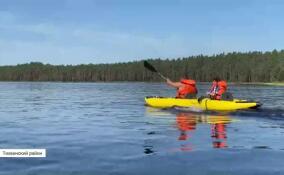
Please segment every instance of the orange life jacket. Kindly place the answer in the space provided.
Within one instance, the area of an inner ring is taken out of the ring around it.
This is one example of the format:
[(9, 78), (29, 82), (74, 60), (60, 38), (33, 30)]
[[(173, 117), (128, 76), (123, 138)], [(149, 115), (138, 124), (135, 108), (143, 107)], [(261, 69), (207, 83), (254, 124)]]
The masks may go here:
[(227, 85), (226, 81), (222, 80), (218, 82), (214, 81), (213, 81), (211, 89), (210, 87), (210, 92), (215, 94), (214, 98), (218, 100), (220, 100), (223, 93), (225, 93), (227, 89)]
[(197, 94), (196, 82), (194, 80), (188, 79), (182, 79), (180, 82), (185, 86), (181, 87), (177, 90), (177, 94), (176, 97), (179, 98), (185, 98), (187, 94)]

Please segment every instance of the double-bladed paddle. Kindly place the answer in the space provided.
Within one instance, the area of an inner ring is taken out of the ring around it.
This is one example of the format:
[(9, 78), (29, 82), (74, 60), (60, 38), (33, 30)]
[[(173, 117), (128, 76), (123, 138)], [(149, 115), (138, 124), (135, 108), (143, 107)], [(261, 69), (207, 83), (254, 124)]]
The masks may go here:
[(162, 79), (167, 80), (167, 78), (161, 74), (161, 73), (157, 71), (155, 67), (150, 64), (149, 62), (145, 61), (144, 62), (144, 67), (148, 69), (149, 71), (157, 73)]

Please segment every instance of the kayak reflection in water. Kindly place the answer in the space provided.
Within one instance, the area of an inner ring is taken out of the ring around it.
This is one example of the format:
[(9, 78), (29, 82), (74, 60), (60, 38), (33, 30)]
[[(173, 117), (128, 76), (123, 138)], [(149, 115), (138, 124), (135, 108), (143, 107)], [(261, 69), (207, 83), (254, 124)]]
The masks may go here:
[[(198, 115), (191, 113), (180, 113), (176, 115), (176, 121), (177, 127), (180, 131), (180, 135), (177, 140), (186, 140), (190, 138), (189, 133), (193, 133), (194, 129), (195, 131), (198, 123), (206, 123), (211, 125), (211, 137), (213, 138), (212, 143), (213, 148), (226, 148), (227, 146), (227, 142), (226, 125), (232, 121), (230, 117), (228, 116), (216, 116)], [(183, 151), (188, 151), (193, 149), (191, 148), (185, 148), (183, 145), (181, 149)]]
[(189, 114), (183, 113), (181, 113), (176, 116), (176, 119), (178, 129), (182, 132), (181, 133), (178, 139), (181, 140), (186, 140), (190, 137), (187, 134), (187, 132), (194, 131), (196, 128), (196, 117)]
[(221, 122), (219, 122), (211, 125), (211, 137), (214, 139), (212, 143), (213, 143), (213, 147), (216, 148), (225, 148), (227, 147), (227, 143), (226, 141), (227, 137), (226, 130), (226, 125), (227, 123), (223, 121)]
[(211, 133), (211, 137), (216, 139), (216, 141), (213, 141), (213, 147), (216, 148), (223, 148), (227, 147), (226, 138), (227, 138), (226, 133), (226, 125), (224, 124), (214, 124), (213, 126), (212, 124)]

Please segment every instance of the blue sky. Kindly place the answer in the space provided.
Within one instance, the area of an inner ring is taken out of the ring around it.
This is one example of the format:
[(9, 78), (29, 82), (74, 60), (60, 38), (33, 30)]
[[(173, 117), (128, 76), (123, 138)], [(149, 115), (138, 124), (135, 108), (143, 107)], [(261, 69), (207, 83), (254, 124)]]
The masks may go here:
[(275, 49), (284, 49), (284, 1), (278, 0), (0, 0), (0, 65), (12, 65), (34, 61), (53, 64), (68, 64), (109, 63), (120, 62), (150, 58), (174, 58), (202, 54), (210, 55), (223, 52), (240, 51), (267, 51)]

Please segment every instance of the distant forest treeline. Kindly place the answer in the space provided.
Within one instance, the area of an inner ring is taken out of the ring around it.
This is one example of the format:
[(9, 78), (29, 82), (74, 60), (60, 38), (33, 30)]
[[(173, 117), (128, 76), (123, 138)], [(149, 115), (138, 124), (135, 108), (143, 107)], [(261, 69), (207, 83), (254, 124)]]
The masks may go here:
[[(164, 75), (174, 80), (179, 80), (184, 74), (188, 74), (192, 78), (198, 81), (211, 81), (213, 77), (218, 76), (228, 81), (235, 82), (267, 82), (284, 81), (284, 50), (278, 51), (275, 50), (271, 52), (254, 52), (242, 53), (236, 52), (225, 54), (221, 54), (210, 56), (201, 55), (175, 59), (149, 59), (148, 61), (152, 64)], [(162, 81), (159, 77), (145, 69), (143, 66), (143, 61), (133, 61), (135, 62), (108, 64), (69, 65), (56, 65), (44, 64), (37, 62), (32, 62), (28, 64), (22, 64), (14, 66), (0, 66), (0, 81), (85, 81)]]

